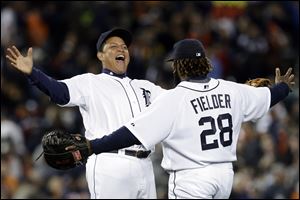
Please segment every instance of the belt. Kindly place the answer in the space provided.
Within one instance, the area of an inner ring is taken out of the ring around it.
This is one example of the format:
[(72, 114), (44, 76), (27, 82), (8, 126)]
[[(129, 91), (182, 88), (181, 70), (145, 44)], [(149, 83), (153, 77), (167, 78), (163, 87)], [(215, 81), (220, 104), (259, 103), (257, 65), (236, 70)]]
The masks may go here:
[[(151, 151), (150, 150), (148, 151), (136, 150), (138, 151), (134, 150), (125, 150), (124, 153), (124, 155), (133, 156), (133, 157), (142, 158), (146, 158), (150, 155)], [(117, 153), (120, 151), (116, 150), (112, 150), (114, 151), (110, 151), (109, 153)]]

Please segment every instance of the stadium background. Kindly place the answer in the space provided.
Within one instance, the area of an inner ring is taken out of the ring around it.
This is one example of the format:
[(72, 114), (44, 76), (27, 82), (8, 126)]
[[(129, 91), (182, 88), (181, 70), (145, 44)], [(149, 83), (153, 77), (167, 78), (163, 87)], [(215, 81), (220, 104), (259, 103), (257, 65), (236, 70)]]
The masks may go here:
[[(24, 52), (29, 46), (34, 46), (34, 66), (56, 79), (64, 79), (86, 72), (97, 73), (101, 72), (100, 64), (96, 58), (96, 42), (101, 32), (116, 26), (124, 27), (132, 32), (134, 39), (130, 49), (131, 55), (128, 76), (132, 78), (147, 79), (167, 88), (173, 88), (173, 80), (170, 66), (164, 61), (175, 41), (188, 37), (198, 38), (203, 42), (214, 67), (211, 76), (244, 83), (247, 79), (259, 77), (268, 77), (274, 80), (275, 67), (280, 67), (282, 72), (293, 66), (296, 76), (296, 85), (291, 95), (284, 101), (275, 106), (265, 117), (257, 122), (245, 123), (242, 128), (238, 150), (238, 161), (234, 164), (236, 173), (231, 198), (299, 198), (299, 43), (299, 1), (268, 2), (258, 1), (225, 2), (221, 1), (203, 2), (132, 1), (112, 2), (106, 1), (49, 2), (1, 1), (1, 198), (89, 198), (83, 166), (66, 172), (57, 171), (47, 166), (42, 159), (35, 161), (41, 151), (40, 143), (42, 135), (47, 131), (60, 128), (72, 132), (84, 132), (78, 108), (61, 108), (50, 102), (48, 97), (37, 89), (29, 85), (25, 77), (11, 68), (5, 60), (6, 48), (13, 44)], [(161, 154), (160, 147), (158, 144), (154, 159), (158, 198), (167, 198), (167, 176), (160, 166)]]

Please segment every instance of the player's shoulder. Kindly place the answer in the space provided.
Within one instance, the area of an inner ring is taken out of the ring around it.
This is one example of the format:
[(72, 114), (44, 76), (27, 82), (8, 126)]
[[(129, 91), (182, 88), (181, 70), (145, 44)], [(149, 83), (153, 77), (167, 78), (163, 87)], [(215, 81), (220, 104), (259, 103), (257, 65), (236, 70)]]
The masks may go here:
[(135, 83), (144, 84), (155, 85), (155, 84), (148, 80), (144, 79), (132, 79), (131, 82)]
[(83, 73), (85, 74), (77, 75), (80, 77), (87, 80), (95, 80), (93, 79), (100, 80), (111, 80), (111, 76), (104, 73), (97, 74), (91, 73)]
[(240, 84), (232, 80), (218, 79), (217, 80), (221, 83), (219, 84), (228, 85), (233, 85)]
[(165, 90), (159, 95), (159, 98), (170, 99), (174, 99), (172, 100), (176, 99), (177, 100), (181, 98), (185, 92), (185, 90), (181, 90), (177, 87), (171, 89)]
[(142, 86), (150, 88), (157, 87), (161, 88), (160, 86), (148, 80), (144, 79), (132, 79), (131, 82), (132, 85)]
[(248, 85), (236, 82), (232, 80), (217, 79), (219, 82), (221, 87), (232, 87), (243, 88), (246, 87), (244, 86), (249, 87)]
[(96, 76), (100, 74), (86, 73), (82, 73), (84, 74), (79, 74), (72, 77), (73, 78), (79, 79), (84, 78), (91, 78)]
[[(166, 102), (173, 102), (175, 98), (176, 99), (177, 103), (182, 96), (182, 93), (178, 92), (179, 91), (175, 89), (177, 88), (172, 88), (174, 89), (162, 90), (162, 91), (157, 97), (155, 100), (155, 101)], [(169, 103), (168, 105), (170, 106)]]
[(269, 91), (268, 87), (255, 87), (248, 85), (244, 83), (241, 83), (235, 82), (231, 80), (217, 79), (220, 81), (220, 85), (222, 89), (231, 88), (233, 92), (237, 92), (241, 94), (253, 93), (254, 91), (254, 93), (258, 92), (258, 93), (263, 91), (265, 92), (269, 92)]
[(82, 81), (86, 81), (90, 78), (91, 74), (89, 73), (82, 73), (84, 74), (79, 74), (69, 78), (67, 78), (63, 80), (60, 80), (67, 83), (77, 82), (81, 82), (82, 84)]

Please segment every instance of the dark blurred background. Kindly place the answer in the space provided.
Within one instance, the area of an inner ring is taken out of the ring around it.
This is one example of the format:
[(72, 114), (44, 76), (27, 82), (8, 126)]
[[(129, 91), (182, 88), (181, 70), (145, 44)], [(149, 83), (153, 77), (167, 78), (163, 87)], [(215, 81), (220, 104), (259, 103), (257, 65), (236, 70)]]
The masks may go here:
[[(265, 77), (274, 80), (275, 68), (279, 66), (283, 74), (291, 66), (296, 76), (296, 85), (287, 99), (273, 107), (266, 116), (256, 122), (244, 123), (237, 148), (238, 161), (234, 163), (235, 175), (231, 199), (270, 198), (299, 199), (299, 41), (299, 1), (268, 2), (258, 1), (249, 2), (245, 1), (178, 2), (158, 1), (93, 1), (59, 2), (1, 1), (1, 199), (22, 198), (90, 198), (85, 178), (85, 168), (81, 167), (68, 171), (57, 171), (47, 166), (43, 159), (35, 160), (42, 151), (40, 144), (43, 134), (47, 131), (55, 129), (64, 129), (70, 132), (84, 133), (84, 129), (78, 108), (62, 108), (49, 101), (49, 98), (37, 89), (31, 86), (25, 76), (10, 67), (5, 57), (7, 47), (14, 44), (25, 53), (29, 47), (33, 46), (34, 66), (56, 79), (65, 79), (83, 73), (101, 73), (101, 66), (96, 57), (96, 43), (100, 33), (117, 26), (130, 30), (133, 35), (133, 42), (130, 48), (131, 60), (128, 73), (129, 78), (147, 79), (168, 89), (174, 87), (171, 67), (165, 61), (174, 43), (182, 38), (196, 38), (202, 41), (214, 67), (211, 76), (243, 83), (250, 78)], [(167, 198), (167, 174), (160, 168), (161, 148), (158, 144), (153, 158), (157, 184), (158, 198)]]

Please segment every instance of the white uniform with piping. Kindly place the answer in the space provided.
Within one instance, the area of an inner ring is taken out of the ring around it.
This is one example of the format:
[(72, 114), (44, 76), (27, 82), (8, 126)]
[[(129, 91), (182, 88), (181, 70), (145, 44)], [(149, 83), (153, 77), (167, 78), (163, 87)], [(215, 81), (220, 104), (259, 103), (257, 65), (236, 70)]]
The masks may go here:
[[(165, 90), (146, 80), (131, 80), (129, 77), (121, 78), (104, 73), (95, 75), (96, 74), (87, 73), (70, 78), (62, 81), (66, 83), (68, 87), (70, 95), (70, 102), (63, 106), (78, 106), (81, 113), (85, 129), (85, 134), (86, 138), (90, 139), (100, 138), (114, 131), (119, 128), (139, 113), (143, 111), (157, 96)], [(105, 153), (97, 155), (94, 154), (89, 157), (86, 167), (86, 175), (89, 188), (91, 194), (91, 198), (156, 198), (156, 192), (152, 162), (150, 158), (140, 158), (124, 155), (124, 148), (117, 153)], [(138, 150), (146, 150), (142, 145), (135, 145), (125, 149)], [(152, 152), (155, 149), (151, 148)]]
[(246, 85), (218, 79), (210, 79), (210, 81), (204, 82), (191, 82), (183, 81), (174, 89), (168, 91), (157, 98), (147, 110), (128, 122), (126, 126), (139, 140), (147, 149), (151, 149), (156, 144), (162, 142), (163, 154), (162, 167), (169, 172), (170, 176), (169, 181), (169, 198), (228, 198), (231, 191), (233, 180), (233, 175), (232, 162), (236, 160), (236, 148), (242, 122), (257, 119), (261, 117), (269, 110), (271, 97), (270, 90), (266, 87), (256, 88)]

